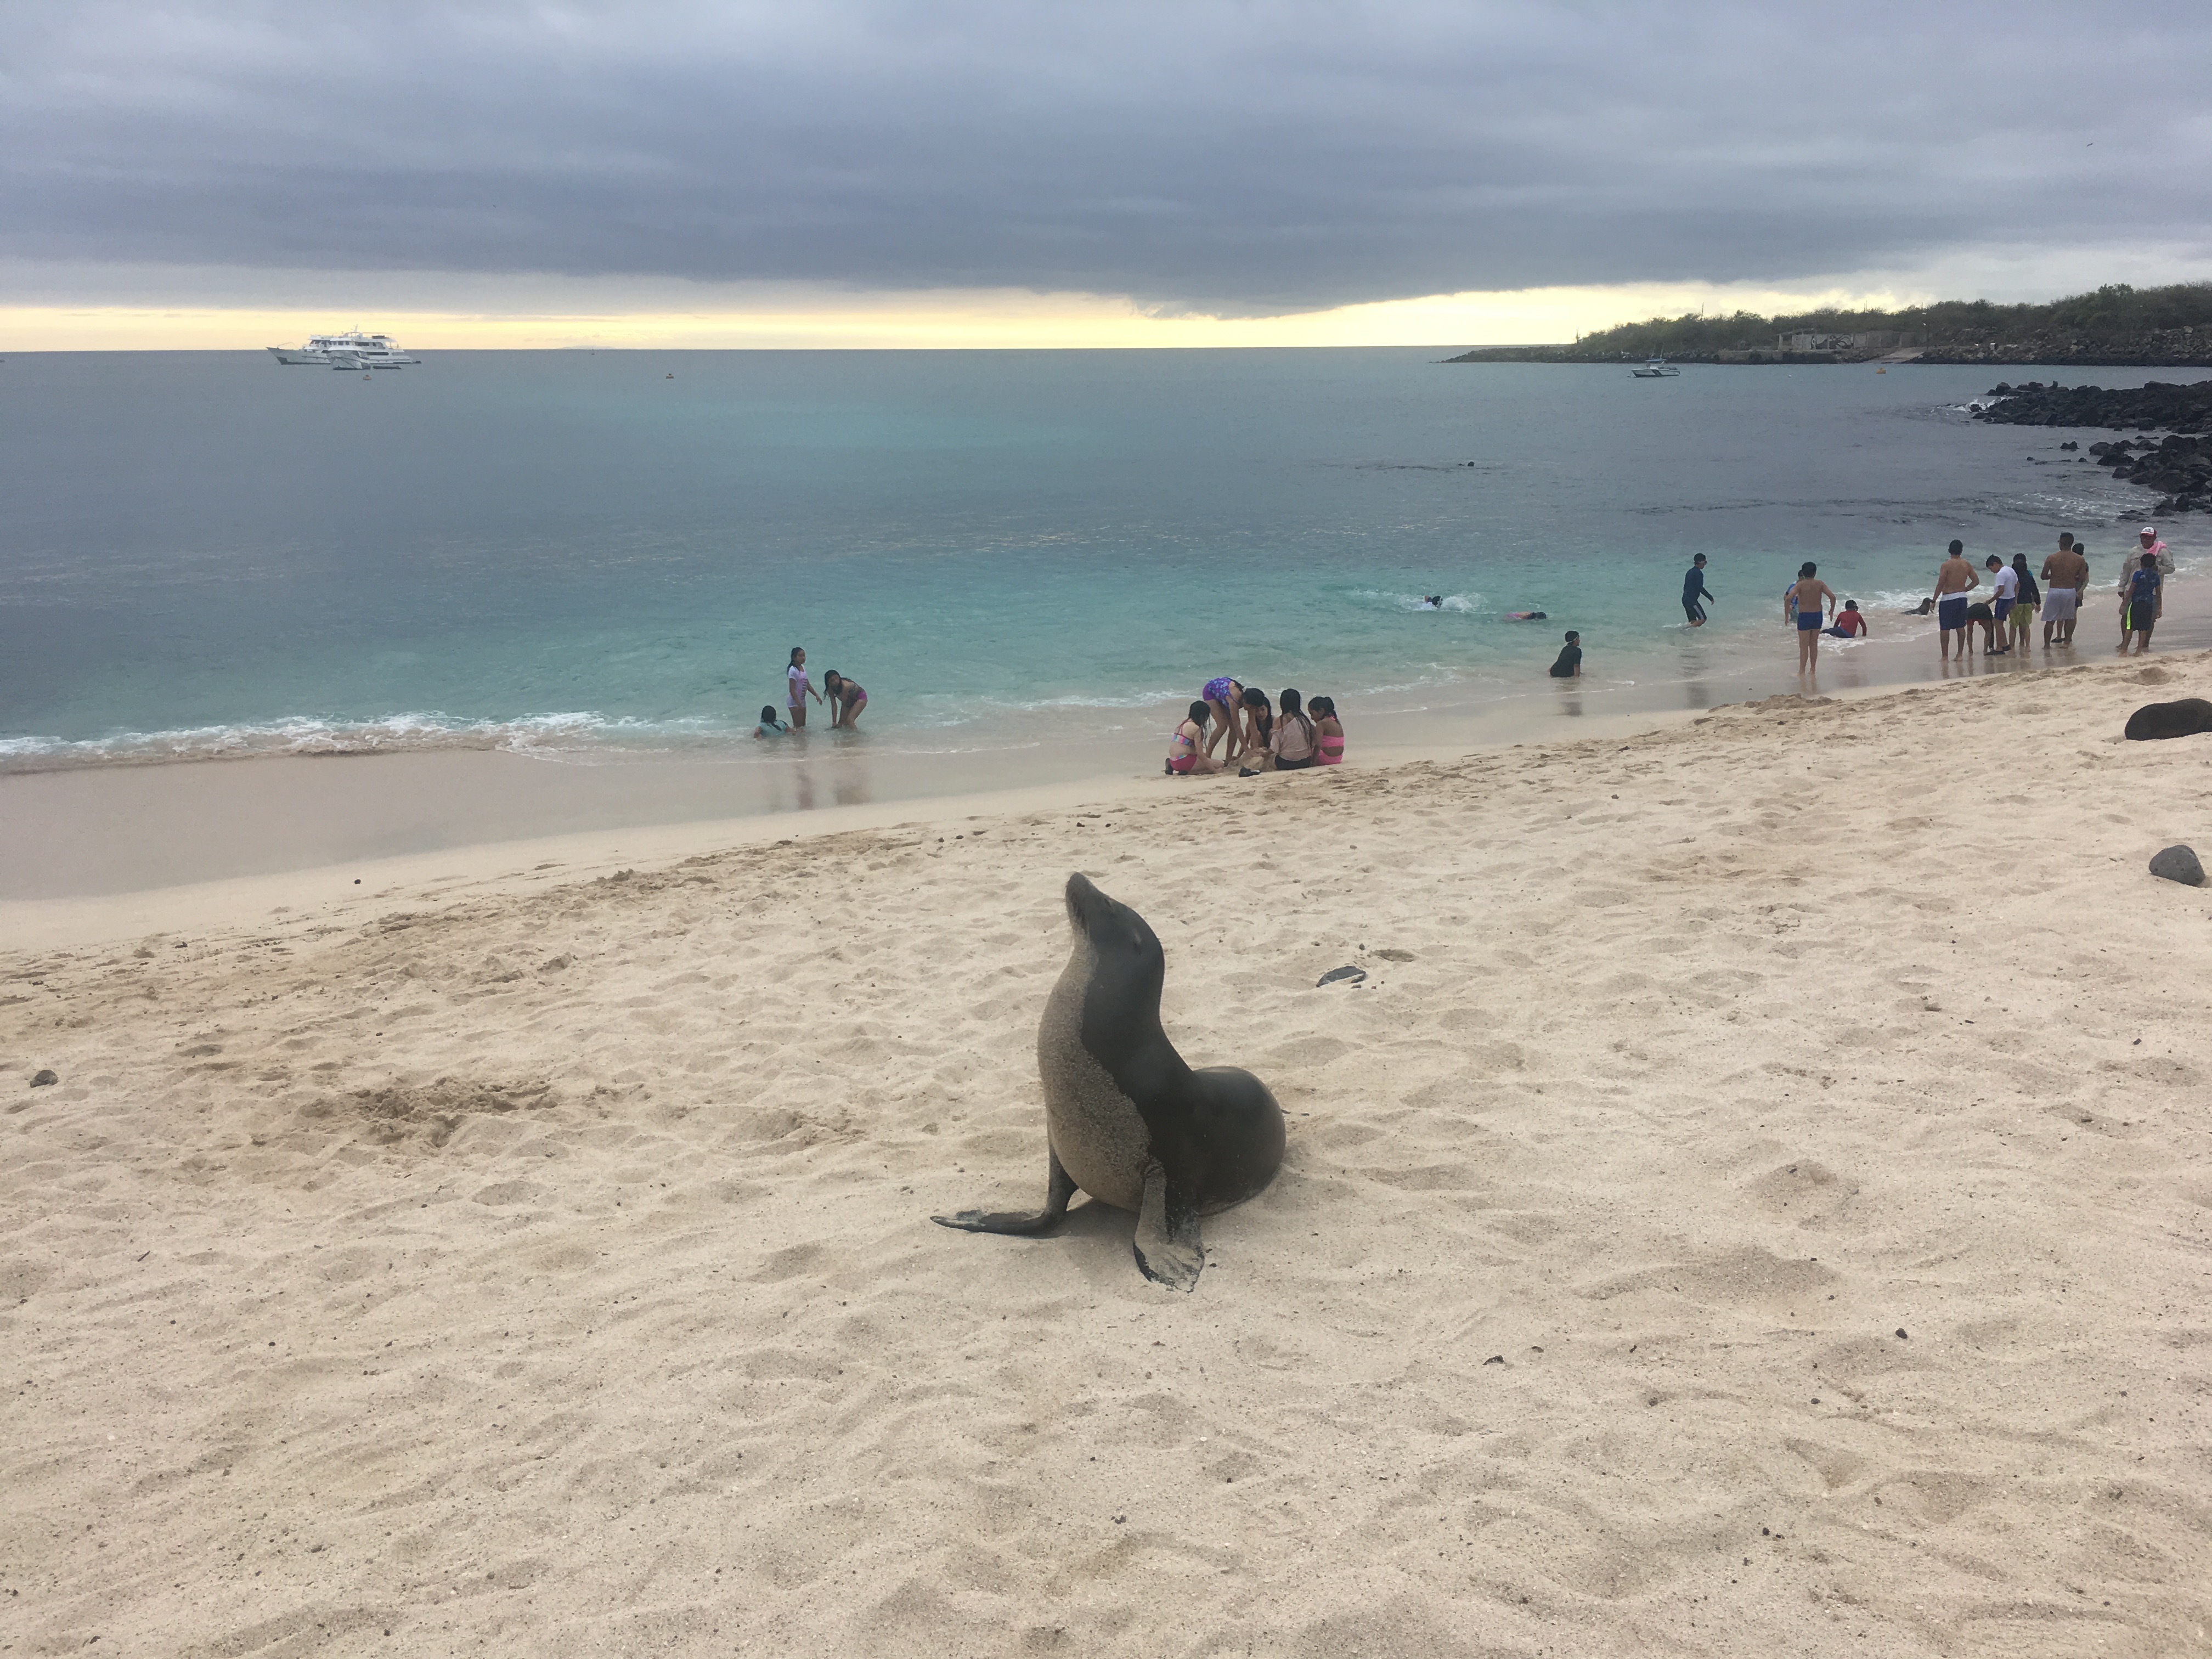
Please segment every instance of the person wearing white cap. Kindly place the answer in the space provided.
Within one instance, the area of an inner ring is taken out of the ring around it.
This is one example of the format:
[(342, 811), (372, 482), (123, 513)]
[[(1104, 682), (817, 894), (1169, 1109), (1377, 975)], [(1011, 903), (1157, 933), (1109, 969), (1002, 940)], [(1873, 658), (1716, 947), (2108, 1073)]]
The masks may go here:
[(2174, 567), (2172, 557), (2165, 544), (2159, 539), (2154, 525), (2144, 525), (2139, 533), (2139, 546), (2135, 556), (2127, 562), (2131, 568), (2124, 576), (2132, 575), (2132, 568), (2139, 563), (2140, 554), (2147, 552), (2154, 554), (2157, 560), (2157, 569), (2161, 575), (2172, 574)]

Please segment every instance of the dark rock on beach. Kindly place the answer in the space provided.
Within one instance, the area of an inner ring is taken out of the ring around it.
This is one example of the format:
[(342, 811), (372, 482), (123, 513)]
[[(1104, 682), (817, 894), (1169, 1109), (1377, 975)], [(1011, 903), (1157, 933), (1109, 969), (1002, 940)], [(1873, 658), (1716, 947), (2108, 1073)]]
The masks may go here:
[(2128, 720), (2124, 733), (2125, 739), (2137, 741), (2171, 738), (2212, 732), (2212, 702), (2197, 697), (2146, 705), (2135, 711)]
[(40, 1069), (30, 1079), (31, 1087), (54, 1085), (58, 1083), (58, 1074), (51, 1069)]
[(2203, 887), (2206, 882), (2205, 872), (2197, 854), (2186, 844), (2178, 844), (2162, 849), (2149, 860), (2148, 868), (2153, 876), (2194, 887)]

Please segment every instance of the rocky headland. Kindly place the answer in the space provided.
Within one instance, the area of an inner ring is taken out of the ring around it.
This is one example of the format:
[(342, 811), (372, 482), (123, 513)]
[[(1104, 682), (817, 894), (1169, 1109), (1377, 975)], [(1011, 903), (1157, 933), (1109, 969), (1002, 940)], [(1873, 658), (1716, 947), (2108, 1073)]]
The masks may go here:
[(2089, 444), (2084, 453), (2088, 459), (2112, 470), (2114, 477), (2161, 493), (2153, 512), (2163, 514), (2212, 507), (2212, 380), (2189, 385), (2152, 382), (2138, 388), (2111, 389), (2031, 382), (2019, 387), (2000, 383), (1987, 394), (1993, 401), (1974, 410), (1974, 418), (1990, 423), (2050, 427), (2087, 428), (2164, 434)]
[(1722, 316), (1698, 313), (1619, 325), (1563, 344), (1480, 348), (1446, 360), (1454, 363), (1516, 362), (1613, 365), (1660, 356), (1680, 363), (1793, 364), (1911, 361), (1929, 363), (2197, 368), (2212, 368), (2212, 283), (2197, 283), (2141, 289), (2118, 283), (2043, 304), (1998, 305), (1984, 300), (1940, 301), (1897, 311), (1822, 309), (1796, 315), (1765, 316), (1742, 310)]

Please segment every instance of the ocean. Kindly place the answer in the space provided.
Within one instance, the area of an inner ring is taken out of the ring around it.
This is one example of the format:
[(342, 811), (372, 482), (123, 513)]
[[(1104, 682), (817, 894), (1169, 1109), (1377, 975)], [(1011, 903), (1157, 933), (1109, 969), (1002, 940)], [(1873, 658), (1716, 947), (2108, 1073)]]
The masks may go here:
[[(1945, 541), (2039, 561), (2062, 528), (2083, 537), (2101, 586), (2146, 497), (2056, 447), (2091, 434), (1974, 424), (1964, 407), (1998, 380), (2053, 377), (2021, 368), (1693, 367), (1656, 382), (1612, 368), (1442, 364), (1443, 349), (1122, 352), (434, 352), (408, 369), (349, 374), (245, 353), (11, 354), (0, 370), (0, 770), (352, 750), (498, 747), (568, 762), (667, 755), (750, 766), (780, 758), (749, 735), (796, 644), (870, 693), (860, 733), (808, 736), (955, 771), (969, 757), (1103, 739), (1156, 744), (1211, 675), (1334, 696), (1357, 746), (1363, 719), (1540, 704), (1563, 629), (1583, 634), (1590, 707), (1712, 701), (1747, 665), (1786, 678), (1795, 647), (1779, 626), (1780, 595), (1806, 558), (1874, 617), (1875, 678), (1924, 674), (1935, 651), (1893, 648), (1929, 625), (1893, 615), (1927, 590)], [(1678, 607), (1682, 571), (1705, 551), (1714, 622), (1692, 635)], [(2134, 386), (2158, 372), (2108, 369), (2074, 377)]]

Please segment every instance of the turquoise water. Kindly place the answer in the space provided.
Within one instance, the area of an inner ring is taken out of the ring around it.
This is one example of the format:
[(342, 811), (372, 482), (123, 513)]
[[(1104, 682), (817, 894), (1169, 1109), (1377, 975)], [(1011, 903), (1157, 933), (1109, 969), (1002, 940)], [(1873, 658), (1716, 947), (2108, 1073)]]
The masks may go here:
[[(2116, 513), (2147, 498), (2055, 449), (2070, 433), (1973, 425), (1960, 406), (2019, 369), (1698, 368), (1653, 383), (1612, 368), (1438, 364), (1441, 349), (1099, 353), (444, 353), (369, 380), (244, 354), (27, 354), (0, 363), (0, 767), (336, 748), (498, 744), (579, 757), (619, 749), (742, 757), (794, 643), (868, 688), (867, 740), (888, 749), (961, 750), (1158, 726), (1212, 674), (1334, 695), (1347, 717), (1524, 694), (1572, 626), (1583, 633), (1591, 690), (1668, 684), (1687, 672), (1678, 591), (1691, 552), (1706, 551), (1717, 603), (1697, 653), (1773, 657), (1780, 593), (1804, 558), (1875, 613), (1924, 592), (1944, 540), (2039, 558), (2060, 528), (2117, 554)], [(2098, 384), (2137, 384), (2156, 373), (2098, 371)], [(1412, 609), (1423, 592), (1449, 596), (1442, 613)]]

